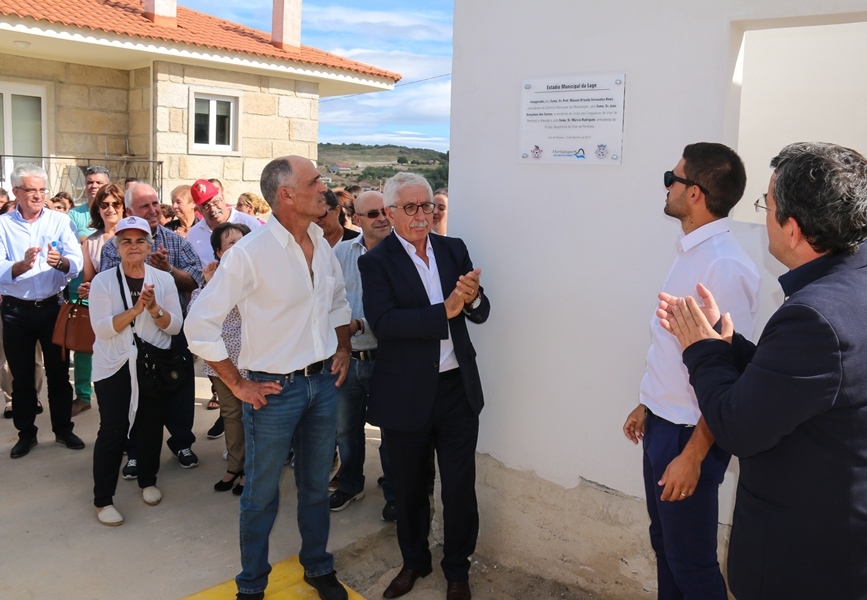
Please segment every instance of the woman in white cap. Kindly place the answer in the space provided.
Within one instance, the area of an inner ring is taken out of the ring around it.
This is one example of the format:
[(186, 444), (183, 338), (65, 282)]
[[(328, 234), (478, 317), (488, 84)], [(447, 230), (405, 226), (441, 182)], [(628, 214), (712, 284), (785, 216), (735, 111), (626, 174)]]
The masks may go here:
[(171, 346), (172, 336), (180, 332), (182, 325), (182, 314), (174, 279), (170, 274), (156, 269), (145, 263), (153, 243), (148, 222), (138, 217), (126, 217), (117, 224), (115, 237), (108, 242), (116, 245), (121, 261), (120, 267), (100, 272), (92, 281), (90, 292), (90, 318), (97, 339), (94, 345), (93, 377), (96, 394), (99, 399), (100, 425), (94, 449), (94, 502), (100, 522), (112, 526), (123, 524), (123, 518), (113, 506), (113, 502), (124, 446), (132, 424), (138, 435), (138, 480), (144, 502), (150, 505), (159, 504), (162, 495), (156, 484), (165, 415), (164, 395), (140, 391), (135, 359), (138, 351), (134, 344), (134, 333), (142, 340), (164, 350)]

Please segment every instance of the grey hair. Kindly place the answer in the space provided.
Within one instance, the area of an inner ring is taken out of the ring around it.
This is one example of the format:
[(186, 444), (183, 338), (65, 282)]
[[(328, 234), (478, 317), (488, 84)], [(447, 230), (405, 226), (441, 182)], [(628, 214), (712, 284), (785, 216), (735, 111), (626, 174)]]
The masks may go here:
[(835, 144), (816, 142), (801, 142), (788, 145), (770, 162), (777, 175), (773, 189), (777, 222), (782, 226), (790, 217), (795, 219), (809, 244), (817, 252), (855, 254), (859, 244), (867, 240), (867, 159), (856, 151)]
[(149, 188), (155, 192), (156, 194), (156, 190), (150, 185), (146, 183), (142, 182), (136, 182), (127, 189), (124, 195), (124, 203), (127, 210), (131, 211), (133, 207), (133, 200), (135, 192), (139, 187), (144, 187)]
[(293, 170), (288, 157), (281, 157), (271, 161), (263, 170), (260, 180), (260, 188), (263, 197), (269, 206), (273, 209), (277, 199), (277, 192), (280, 187), (287, 185), (293, 174)]
[[(153, 248), (154, 240), (152, 234), (146, 233), (146, 239), (149, 247)], [(120, 235), (115, 235), (107, 242), (112, 244), (117, 248), (117, 240)]]
[(422, 176), (418, 174), (409, 172), (401, 172), (396, 174), (387, 180), (383, 187), (384, 205), (391, 208), (398, 199), (399, 193), (402, 189), (411, 186), (423, 186), (426, 190), (430, 201), (433, 197), (433, 191), (428, 181)]
[(10, 175), (10, 179), (13, 187), (20, 187), (23, 177), (37, 177), (42, 179), (45, 184), (48, 180), (48, 176), (45, 170), (40, 166), (33, 164), (20, 164), (14, 168)]

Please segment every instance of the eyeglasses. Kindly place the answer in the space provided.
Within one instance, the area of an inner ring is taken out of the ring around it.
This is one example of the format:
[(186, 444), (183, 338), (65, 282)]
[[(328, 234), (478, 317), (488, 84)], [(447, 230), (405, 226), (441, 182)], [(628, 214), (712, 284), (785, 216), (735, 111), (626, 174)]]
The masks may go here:
[(706, 195), (710, 195), (706, 189), (697, 182), (677, 176), (671, 171), (666, 171), (664, 174), (664, 187), (668, 188), (672, 186), (674, 182), (678, 182), (688, 186), (696, 186)]
[(390, 208), (402, 208), (407, 216), (414, 216), (420, 208), (424, 214), (431, 214), (434, 212), (435, 204), (431, 202), (420, 203), (422, 204), (410, 203), (401, 206), (395, 205), (391, 205)]
[(199, 205), (200, 212), (207, 210), (213, 211), (217, 210), (221, 210), (220, 204), (222, 200), (221, 196), (218, 195), (209, 201)]
[(386, 217), (387, 214), (385, 209), (381, 209), (377, 210), (371, 210), (365, 213), (355, 213), (366, 217), (370, 219), (377, 219), (381, 215)]
[(110, 202), (101, 201), (98, 206), (100, 210), (105, 210), (110, 206), (117, 210), (123, 207), (123, 201), (117, 201), (109, 203)]
[(27, 188), (17, 187), (13, 189), (17, 189), (28, 195), (32, 195), (37, 194), (42, 196), (46, 196), (49, 192), (48, 188), (43, 188), (39, 189), (35, 188)]
[[(766, 205), (767, 194), (762, 194), (762, 196), (756, 200), (754, 204), (754, 208), (757, 213), (762, 209), (766, 211), (772, 213), (777, 211), (771, 208)], [(760, 204), (763, 200), (766, 204)]]

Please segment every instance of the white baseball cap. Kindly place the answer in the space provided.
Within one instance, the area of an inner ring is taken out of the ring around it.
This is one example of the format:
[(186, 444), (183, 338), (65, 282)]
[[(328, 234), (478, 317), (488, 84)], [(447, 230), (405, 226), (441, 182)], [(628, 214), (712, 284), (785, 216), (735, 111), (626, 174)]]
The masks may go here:
[(120, 221), (116, 226), (115, 233), (119, 234), (124, 231), (133, 229), (141, 231), (148, 235), (152, 234), (150, 226), (146, 220), (139, 217), (130, 216), (122, 219)]

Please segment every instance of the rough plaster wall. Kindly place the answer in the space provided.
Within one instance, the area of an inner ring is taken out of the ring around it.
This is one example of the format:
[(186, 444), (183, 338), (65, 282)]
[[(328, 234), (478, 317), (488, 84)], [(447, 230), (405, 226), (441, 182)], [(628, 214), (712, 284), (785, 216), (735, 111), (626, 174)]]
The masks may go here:
[[(301, 81), (159, 61), (154, 64), (155, 106), (154, 131), (157, 160), (164, 160), (164, 202), (168, 201), (168, 194), (176, 185), (189, 184), (199, 178), (219, 178), (224, 186), (226, 199), (232, 204), (240, 193), (250, 191), (259, 193), (259, 181), (262, 169), (273, 158), (290, 154), (316, 159), (318, 132), (318, 85)], [(189, 100), (191, 87), (198, 91), (241, 97), (241, 111), (238, 131), (240, 135), (240, 154), (230, 155), (189, 152)]]

